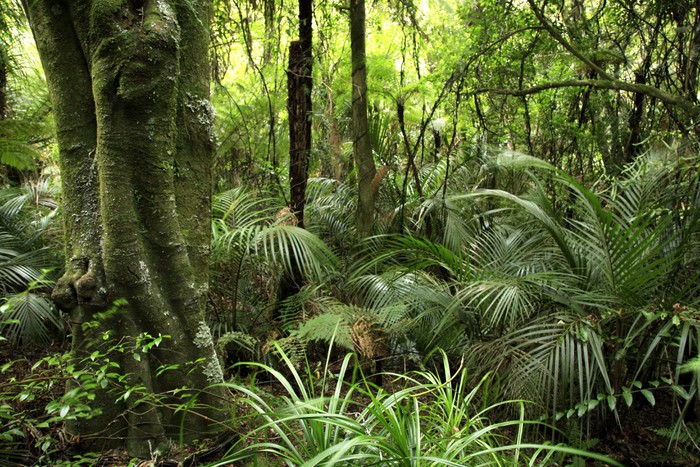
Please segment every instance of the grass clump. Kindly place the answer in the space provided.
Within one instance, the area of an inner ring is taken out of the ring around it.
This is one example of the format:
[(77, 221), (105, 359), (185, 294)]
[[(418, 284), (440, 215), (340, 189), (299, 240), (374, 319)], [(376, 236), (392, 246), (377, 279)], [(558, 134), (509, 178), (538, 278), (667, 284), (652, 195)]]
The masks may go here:
[[(528, 442), (528, 435), (545, 426), (541, 423), (524, 419), (526, 401), (514, 400), (489, 404), (483, 396), (489, 376), (473, 385), (461, 366), (454, 372), (446, 354), (441, 353), (440, 367), (434, 371), (417, 371), (406, 374), (384, 373), (392, 379), (389, 390), (373, 385), (364, 375), (354, 354), (347, 354), (335, 374), (330, 371), (330, 351), (322, 373), (313, 371), (309, 365), (299, 371), (278, 345), (277, 350), (284, 365), (284, 372), (261, 363), (243, 363), (270, 375), (283, 392), (277, 397), (262, 396), (255, 386), (232, 383), (228, 385), (253, 411), (248, 425), (255, 427), (241, 438), (215, 466), (228, 465), (232, 462), (248, 461), (254, 464), (272, 459), (289, 466), (346, 465), (437, 466), (550, 464), (577, 457), (599, 460), (611, 465), (619, 465), (606, 457), (560, 444)], [(514, 419), (502, 420), (496, 418), (509, 405), (520, 415)]]

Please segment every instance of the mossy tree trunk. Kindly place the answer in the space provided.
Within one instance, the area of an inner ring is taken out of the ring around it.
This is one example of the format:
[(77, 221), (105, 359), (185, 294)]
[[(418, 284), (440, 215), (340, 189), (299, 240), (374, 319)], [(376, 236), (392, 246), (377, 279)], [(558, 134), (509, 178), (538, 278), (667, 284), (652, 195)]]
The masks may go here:
[[(66, 272), (56, 285), (53, 297), (62, 309), (70, 310), (73, 327), (73, 352), (78, 356), (89, 351), (99, 333), (84, 333), (79, 325), (111, 307), (111, 302), (122, 297), (129, 303), (122, 312), (101, 322), (99, 331), (108, 330), (115, 340), (144, 334), (169, 336), (157, 349), (138, 359), (122, 354), (121, 371), (131, 374), (129, 384), (142, 386), (144, 391), (164, 395), (163, 403), (149, 405), (132, 402), (138, 397), (117, 401), (108, 394), (98, 394), (93, 407), (102, 410), (102, 416), (73, 424), (69, 429), (84, 438), (104, 441), (103, 446), (126, 445), (134, 455), (143, 455), (178, 438), (182, 427), (187, 439), (211, 431), (226, 414), (222, 389), (208, 389), (223, 378), (204, 317), (205, 297), (207, 293), (212, 152), (211, 109), (209, 102), (209, 4), (204, 0), (24, 0), (44, 69), (55, 114), (63, 190), (66, 239)], [(186, 394), (196, 397), (201, 409), (184, 415), (174, 410)], [(177, 368), (159, 375), (158, 369), (169, 364)]]
[(359, 237), (366, 237), (371, 234), (374, 220), (375, 203), (377, 188), (373, 182), (377, 173), (372, 152), (368, 121), (367, 102), (366, 38), (365, 33), (365, 0), (350, 0), (351, 61), (352, 65), (352, 125), (353, 153), (358, 172), (358, 203), (356, 219), (356, 226)]

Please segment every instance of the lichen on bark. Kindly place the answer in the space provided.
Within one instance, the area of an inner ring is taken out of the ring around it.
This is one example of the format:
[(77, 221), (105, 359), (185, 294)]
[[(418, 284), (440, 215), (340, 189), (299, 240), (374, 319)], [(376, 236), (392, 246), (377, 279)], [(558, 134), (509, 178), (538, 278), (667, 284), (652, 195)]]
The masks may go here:
[[(126, 445), (137, 456), (179, 438), (181, 427), (188, 438), (206, 433), (227, 417), (223, 389), (211, 387), (222, 379), (212, 341), (201, 338), (208, 276), (209, 225), (212, 149), (208, 61), (208, 2), (201, 0), (157, 0), (140, 3), (129, 0), (31, 0), (25, 4), (47, 78), (55, 116), (63, 184), (66, 237), (66, 271), (55, 287), (54, 298), (61, 308), (71, 311), (74, 323), (73, 352), (78, 356), (92, 345), (98, 332), (81, 332), (79, 324), (108, 309), (113, 300), (124, 298), (128, 303), (123, 312), (103, 321), (100, 329), (109, 329), (115, 339), (146, 334), (171, 336), (138, 361), (124, 354), (119, 362), (131, 381), (165, 397), (160, 405), (141, 412), (124, 400), (118, 403), (101, 393), (96, 402), (103, 415), (73, 425), (70, 429), (85, 439), (98, 438), (107, 445)], [(175, 393), (196, 397), (204, 416), (176, 414), (174, 408), (183, 402)], [(157, 368), (168, 364), (174, 369), (156, 376)], [(145, 417), (135, 420), (133, 413), (140, 413)], [(201, 362), (193, 371), (190, 362)]]

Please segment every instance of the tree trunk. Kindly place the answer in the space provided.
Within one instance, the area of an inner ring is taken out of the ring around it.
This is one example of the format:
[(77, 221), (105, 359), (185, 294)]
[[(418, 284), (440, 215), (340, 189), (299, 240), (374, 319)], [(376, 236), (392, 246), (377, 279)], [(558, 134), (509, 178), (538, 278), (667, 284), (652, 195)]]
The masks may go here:
[[(295, 216), (299, 227), (304, 227), (305, 194), (307, 185), (311, 145), (311, 112), (312, 108), (311, 93), (313, 84), (312, 75), (312, 0), (299, 0), (298, 8), (299, 30), (299, 41), (293, 41), (289, 47), (288, 88), (288, 97), (287, 104), (289, 124), (290, 150), (289, 180), (290, 186), (290, 210)], [(302, 290), (303, 280), (296, 256), (291, 257), (291, 274), (285, 274), (281, 281), (279, 293), (279, 303)], [(275, 311), (273, 318), (280, 317)]]
[[(161, 403), (147, 405), (135, 397), (115, 401), (113, 395), (99, 392), (91, 408), (101, 410), (101, 416), (74, 423), (69, 429), (83, 439), (100, 441), (100, 448), (125, 445), (133, 455), (143, 456), (178, 439), (182, 428), (186, 440), (211, 432), (226, 415), (224, 391), (210, 386), (222, 381), (222, 373), (203, 314), (207, 294), (213, 137), (211, 131), (212, 113), (209, 101), (208, 27), (209, 3), (203, 0), (142, 2), (130, 0), (24, 0), (45, 72), (55, 115), (63, 190), (66, 239), (66, 272), (55, 287), (54, 298), (60, 308), (70, 311), (73, 331), (72, 351), (77, 358), (92, 351), (102, 331), (108, 331), (115, 342), (144, 334), (168, 336), (159, 347), (138, 359), (127, 353), (114, 356), (122, 372), (129, 374), (128, 384), (143, 386), (143, 392), (163, 396)], [(99, 329), (84, 333), (80, 325), (121, 297), (129, 303), (120, 312), (100, 321)], [(175, 413), (188, 397), (196, 398), (197, 410)], [(174, 369), (161, 374), (157, 370), (170, 364)]]
[(697, 102), (698, 74), (698, 69), (700, 62), (700, 0), (695, 0), (695, 16), (693, 20), (691, 39), (688, 46), (687, 57), (687, 64), (684, 70), (684, 95), (693, 102)]
[[(624, 157), (623, 164), (633, 161), (639, 153), (641, 149), (639, 145), (642, 139), (642, 135), (644, 114), (647, 99), (645, 95), (641, 93), (634, 93), (633, 106), (628, 119), (629, 133), (624, 149)], [(645, 84), (645, 78), (641, 73), (637, 73), (635, 79), (635, 84)]]
[(273, 42), (275, 35), (275, 28), (276, 24), (275, 19), (275, 4), (274, 0), (264, 0), (263, 8), (263, 12), (265, 27), (265, 32), (267, 40), (264, 41), (263, 64), (269, 64), (272, 57), (271, 56), (273, 48)]
[(304, 218), (305, 193), (307, 184), (311, 145), (311, 114), (312, 106), (311, 95), (313, 83), (312, 76), (312, 0), (299, 0), (299, 41), (295, 41), (290, 44), (288, 78), (288, 99), (287, 103), (289, 120), (290, 142), (290, 209), (297, 217), (299, 226), (303, 227)]
[(371, 147), (367, 111), (367, 94), (365, 38), (365, 0), (350, 0), (352, 83), (352, 122), (353, 152), (358, 171), (358, 189), (359, 193), (356, 222), (357, 232), (360, 237), (365, 237), (371, 234), (374, 221), (375, 202), (377, 189), (373, 186), (376, 170)]
[(6, 101), (7, 79), (7, 74), (8, 68), (7, 63), (8, 57), (5, 48), (4, 44), (0, 43), (0, 120), (4, 120), (6, 115)]

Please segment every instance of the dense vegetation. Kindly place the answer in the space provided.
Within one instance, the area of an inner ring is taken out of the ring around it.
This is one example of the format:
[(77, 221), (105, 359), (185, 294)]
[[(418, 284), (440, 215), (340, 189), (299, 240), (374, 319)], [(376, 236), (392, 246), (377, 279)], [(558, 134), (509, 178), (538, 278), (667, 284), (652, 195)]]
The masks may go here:
[[(697, 462), (700, 429), (697, 403), (700, 326), (700, 184), (698, 168), (698, 68), (700, 53), (700, 7), (692, 1), (435, 1), (315, 2), (312, 19), (312, 69), (311, 109), (301, 123), (289, 124), (291, 60), (305, 1), (217, 0), (213, 5), (211, 61), (216, 137), (207, 318), (224, 371), (233, 414), (217, 440), (152, 454), (152, 460), (178, 459), (209, 466), (239, 461), (260, 465), (332, 465), (355, 462), (365, 465), (446, 465), (581, 462), (582, 457), (609, 463), (597, 451), (619, 462)], [(3, 362), (0, 389), (0, 456), (17, 463), (57, 463), (130, 462), (126, 453), (82, 449), (86, 440), (68, 436), (63, 423), (97, 416), (90, 403), (100, 393), (140, 408), (173, 405), (172, 394), (150, 394), (117, 362), (145, 359), (173, 336), (140, 334), (114, 341), (99, 325), (126, 305), (123, 301), (81, 323), (73, 322), (49, 300), (51, 288), (62, 272), (61, 193), (52, 111), (19, 4), (5, 0), (0, 15), (0, 301)], [(350, 33), (350, 15), (366, 9), (367, 130), (369, 137), (371, 178), (358, 152), (355, 46)], [(66, 335), (95, 328), (105, 343), (84, 355), (67, 354)], [(196, 396), (174, 408), (175, 413), (206, 413)], [(195, 361), (157, 367), (156, 377), (203, 364)], [(296, 199), (300, 157), (306, 157), (304, 201)], [(304, 120), (310, 124), (310, 150), (296, 147)]]

